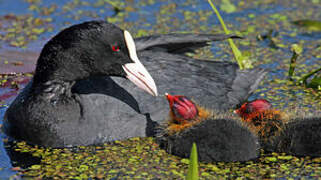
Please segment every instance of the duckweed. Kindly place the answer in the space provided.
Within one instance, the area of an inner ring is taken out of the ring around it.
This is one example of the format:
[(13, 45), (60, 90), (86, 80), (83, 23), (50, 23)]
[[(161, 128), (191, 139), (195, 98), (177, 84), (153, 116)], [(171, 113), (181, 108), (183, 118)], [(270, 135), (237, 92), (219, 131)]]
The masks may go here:
[[(230, 0), (231, 1), (216, 1), (217, 4), (225, 4), (221, 10), (230, 13), (222, 15), (231, 32), (247, 38), (235, 42), (242, 52), (248, 51), (253, 65), (268, 68), (269, 73), (256, 92), (251, 98), (264, 98), (272, 102), (275, 107), (281, 109), (286, 108), (299, 112), (308, 112), (314, 115), (321, 115), (321, 91), (296, 85), (287, 80), (287, 75), (291, 53), (290, 48), (292, 44), (297, 43), (304, 47), (303, 53), (297, 60), (296, 75), (300, 76), (321, 66), (321, 40), (314, 30), (298, 26), (292, 23), (302, 17), (313, 20), (320, 19), (321, 15), (318, 4), (319, 0), (307, 1), (254, 1), (250, 3)], [(209, 6), (205, 7), (200, 1), (187, 0), (179, 3), (167, 1), (144, 0), (140, 1), (128, 0), (119, 2), (100, 0), (89, 2), (77, 0), (70, 1), (61, 7), (54, 4), (46, 4), (39, 0), (25, 0), (29, 5), (29, 14), (8, 14), (0, 16), (0, 34), (1, 48), (8, 46), (15, 48), (27, 48), (35, 42), (42, 41), (57, 32), (63, 27), (72, 23), (98, 17), (110, 21), (131, 32), (137, 37), (146, 35), (173, 32), (215, 33), (223, 33)], [(73, 149), (53, 149), (27, 145), (21, 141), (10, 148), (16, 152), (30, 155), (34, 158), (40, 158), (41, 161), (28, 167), (24, 167), (24, 162), (16, 162), (11, 170), (26, 178), (51, 179), (85, 179), (138, 178), (142, 179), (163, 178), (183, 179), (187, 173), (189, 161), (168, 154), (157, 145), (153, 138), (134, 138), (127, 141), (118, 141), (100, 146), (80, 147)], [(297, 157), (280, 153), (267, 153), (262, 150), (261, 157), (256, 160), (245, 162), (218, 163), (209, 164), (199, 163), (200, 179), (259, 179), (282, 178), (295, 179), (307, 177), (312, 178), (317, 178), (321, 176), (321, 157)], [(233, 56), (226, 42), (218, 42), (213, 46), (206, 47), (187, 55), (201, 59), (212, 59), (222, 61), (230, 61)], [(15, 77), (22, 76), (32, 76), (32, 74), (14, 75), (0, 75), (1, 86)], [(263, 36), (271, 32), (271, 37), (257, 40), (257, 36)], [(2, 101), (1, 109), (9, 104), (6, 100)], [(10, 62), (0, 58), (0, 64), (7, 64)], [(63, 20), (58, 20), (56, 16), (64, 16)], [(96, 8), (92, 11), (85, 9), (89, 7)], [(135, 13), (135, 19), (132, 19), (131, 13)], [(252, 11), (255, 7), (260, 10)]]

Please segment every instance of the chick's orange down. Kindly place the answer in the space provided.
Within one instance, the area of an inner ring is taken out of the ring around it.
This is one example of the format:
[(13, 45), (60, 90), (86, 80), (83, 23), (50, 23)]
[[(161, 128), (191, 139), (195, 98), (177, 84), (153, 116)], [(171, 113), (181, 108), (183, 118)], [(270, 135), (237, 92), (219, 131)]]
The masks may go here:
[(168, 127), (167, 129), (171, 134), (179, 132), (196, 124), (209, 117), (211, 114), (208, 110), (197, 105), (191, 100), (185, 96), (165, 94), (166, 97), (169, 103), (170, 110), (169, 115)]

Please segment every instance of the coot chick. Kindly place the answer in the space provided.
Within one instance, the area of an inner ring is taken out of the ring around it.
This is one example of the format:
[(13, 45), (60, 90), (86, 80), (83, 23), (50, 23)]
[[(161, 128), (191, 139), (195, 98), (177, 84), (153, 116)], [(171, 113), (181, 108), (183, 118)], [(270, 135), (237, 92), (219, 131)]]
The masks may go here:
[[(129, 50), (135, 48), (133, 41), (125, 42), (124, 31), (114, 25), (101, 21), (93, 21), (70, 27), (60, 33), (46, 44), (39, 58), (34, 79), (15, 100), (10, 106), (5, 115), (5, 128), (7, 133), (16, 138), (26, 140), (30, 143), (56, 147), (97, 144), (134, 137), (154, 136), (154, 127), (165, 120), (169, 110), (165, 98), (151, 96), (142, 92), (141, 88), (152, 94), (157, 94), (156, 88), (153, 84), (151, 76), (138, 72), (133, 76), (124, 77), (131, 73), (129, 64), (123, 68), (125, 63), (133, 62), (144, 65), (157, 84), (158, 91), (162, 93), (169, 92), (181, 93), (198, 99), (207, 107), (224, 111), (228, 110), (247, 100), (248, 96), (255, 90), (265, 74), (265, 70), (258, 68), (240, 71), (236, 63), (201, 60), (197, 60), (184, 55), (185, 52), (191, 52), (198, 48), (205, 46), (211, 41), (227, 39), (235, 36), (229, 35), (180, 34), (154, 35), (135, 39), (137, 50), (137, 57), (134, 50)], [(145, 82), (138, 80), (145, 77), (149, 79)], [(130, 79), (133, 83), (126, 79)]]
[(272, 108), (272, 104), (265, 100), (260, 99), (244, 103), (240, 108), (235, 111), (241, 116), (243, 121), (247, 123), (252, 130), (260, 137), (260, 141), (263, 148), (268, 151), (275, 151), (284, 152), (295, 155), (310, 156), (321, 156), (321, 117), (313, 116), (305, 116), (304, 113), (288, 113)]
[(272, 104), (268, 101), (264, 99), (257, 99), (252, 101), (244, 103), (240, 108), (233, 111), (241, 117), (243, 122), (247, 123), (252, 130), (257, 134), (263, 147), (267, 147), (265, 149), (272, 144), (275, 143), (275, 138), (279, 136), (283, 130), (288, 119), (285, 113), (278, 110), (272, 108)]
[(314, 116), (306, 117), (302, 116), (290, 119), (289, 123), (287, 123), (285, 128), (279, 139), (278, 146), (278, 150), (282, 152), (286, 152), (290, 154), (302, 156), (314, 156), (321, 157), (321, 116)]
[(227, 113), (221, 114), (207, 109), (198, 105), (186, 96), (174, 96), (166, 94), (167, 99), (169, 103), (170, 109), (169, 118), (160, 131), (159, 142), (160, 140), (161, 147), (165, 148), (170, 153), (184, 158), (188, 158), (193, 142), (196, 143), (198, 150), (198, 157), (201, 162), (210, 162), (223, 161), (227, 162), (236, 161), (246, 161), (258, 157), (260, 148), (257, 136), (244, 124), (239, 120)]

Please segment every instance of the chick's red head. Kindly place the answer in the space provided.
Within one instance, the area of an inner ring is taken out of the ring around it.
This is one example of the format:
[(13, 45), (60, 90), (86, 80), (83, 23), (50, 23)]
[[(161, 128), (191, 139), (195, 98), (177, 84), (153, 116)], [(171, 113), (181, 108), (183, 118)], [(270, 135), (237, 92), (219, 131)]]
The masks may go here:
[(165, 95), (169, 103), (171, 114), (172, 112), (173, 119), (179, 122), (188, 121), (190, 121), (194, 119), (198, 116), (198, 111), (197, 107), (190, 99), (185, 96), (177, 95), (171, 95), (166, 93)]
[(234, 112), (242, 117), (242, 118), (247, 119), (250, 114), (256, 112), (260, 112), (271, 109), (272, 107), (271, 103), (268, 101), (264, 99), (257, 99), (249, 102), (245, 102), (240, 108), (235, 110)]

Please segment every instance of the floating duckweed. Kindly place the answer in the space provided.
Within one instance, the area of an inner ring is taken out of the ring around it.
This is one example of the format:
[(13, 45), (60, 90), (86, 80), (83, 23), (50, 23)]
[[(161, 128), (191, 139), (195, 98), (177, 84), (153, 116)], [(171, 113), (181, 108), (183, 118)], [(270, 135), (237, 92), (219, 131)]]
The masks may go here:
[(185, 164), (189, 164), (189, 159), (187, 159), (183, 158), (180, 162)]
[(277, 158), (275, 157), (267, 157), (264, 159), (270, 162), (276, 162), (277, 160)]
[[(321, 93), (309, 88), (299, 87), (287, 82), (286, 77), (287, 67), (290, 54), (288, 47), (294, 42), (304, 45), (304, 50), (298, 63), (296, 74), (302, 75), (320, 66), (320, 42), (309, 28), (304, 28), (292, 25), (289, 20), (295, 20), (299, 17), (316, 18), (320, 17), (320, 12), (317, 6), (311, 6), (308, 11), (304, 8), (299, 8), (319, 2), (319, 0), (307, 1), (294, 1), (278, 1), (277, 5), (281, 8), (290, 7), (296, 11), (288, 11), (261, 13), (245, 10), (257, 7), (270, 10), (275, 1), (255, 1), (248, 3), (241, 1), (237, 4), (231, 1), (240, 15), (233, 14), (228, 18), (224, 18), (230, 29), (239, 30), (239, 34), (247, 39), (235, 41), (243, 52), (247, 50), (256, 59), (251, 59), (254, 65), (270, 67), (271, 71), (254, 94), (271, 101), (276, 108), (297, 107), (305, 111), (316, 113), (320, 112), (321, 106)], [(97, 14), (82, 9), (78, 11), (80, 6), (92, 6), (97, 2), (96, 6), (103, 7), (96, 11), (101, 13), (113, 11), (111, 5), (123, 10), (113, 16), (105, 16), (99, 17), (115, 23), (121, 27), (129, 30), (137, 36), (144, 36), (150, 34), (168, 33), (173, 31), (182, 32), (213, 33), (223, 33), (214, 18), (210, 18), (213, 13), (210, 9), (201, 10), (197, 9), (201, 3), (189, 0), (179, 4), (169, 2), (157, 1), (160, 6), (159, 12), (153, 12), (153, 16), (146, 15), (146, 11), (138, 11), (144, 6), (150, 10), (155, 4), (156, 0), (143, 0), (133, 4), (130, 0), (116, 2), (101, 0), (95, 1), (91, 4), (84, 1), (76, 0), (66, 3), (60, 10), (54, 6), (48, 5), (42, 6), (40, 0), (24, 0), (30, 4), (29, 9), (34, 13), (42, 15), (36, 18), (31, 15), (9, 15), (5, 18), (0, 19), (1, 41), (1, 46), (6, 43), (16, 47), (28, 46), (31, 42), (42, 38), (43, 33), (57, 30), (53, 14), (60, 13), (64, 15), (69, 12), (76, 12), (69, 18), (78, 19), (88, 16), (97, 18)], [(152, 138), (136, 138), (126, 141), (120, 141), (102, 146), (92, 147), (80, 147), (78, 151), (66, 149), (50, 149), (30, 146), (23, 142), (18, 143), (15, 151), (41, 158), (40, 162), (24, 169), (20, 168), (15, 169), (25, 177), (43, 179), (107, 179), (116, 178), (131, 179), (135, 177), (143, 179), (164, 178), (182, 179), (186, 174), (188, 165), (187, 161), (168, 154), (157, 145)], [(321, 158), (296, 157), (284, 154), (266, 154), (262, 152), (261, 157), (256, 161), (229, 163), (200, 164), (200, 174), (202, 179), (253, 179), (272, 178), (313, 177), (317, 178), (321, 176), (320, 162)], [(231, 61), (232, 55), (226, 42), (218, 42), (213, 46), (198, 50), (190, 55), (197, 58)], [(263, 34), (270, 29), (273, 29), (272, 40), (276, 45), (276, 49), (269, 47), (267, 38), (257, 42), (255, 37), (259, 34)], [(124, 21), (134, 9), (140, 18), (132, 22)], [(74, 22), (66, 17), (62, 24), (67, 25)], [(1, 76), (1, 84), (5, 83), (10, 77)], [(0, 63), (11, 64), (11, 62), (1, 59)], [(183, 18), (177, 18), (176, 14), (180, 14)], [(31, 77), (32, 73), (25, 76)], [(128, 162), (130, 158), (132, 162)]]
[(293, 159), (293, 156), (289, 155), (290, 156), (278, 156), (277, 158), (281, 160), (289, 160)]

